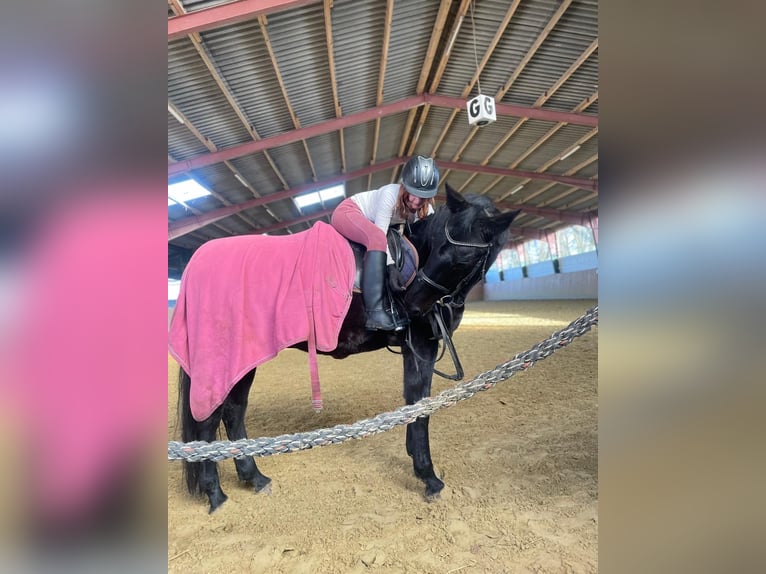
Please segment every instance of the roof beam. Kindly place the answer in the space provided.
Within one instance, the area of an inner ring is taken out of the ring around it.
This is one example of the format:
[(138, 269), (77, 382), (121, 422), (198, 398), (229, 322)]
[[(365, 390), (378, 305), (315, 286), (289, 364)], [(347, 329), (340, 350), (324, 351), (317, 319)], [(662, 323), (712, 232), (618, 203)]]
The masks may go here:
[[(429, 92), (435, 92), (440, 82), (450, 57), (452, 48), (456, 38), (460, 30), (466, 14), (471, 4), (471, 0), (462, 0), (457, 12), (447, 44), (442, 54), (437, 68), (429, 88)], [(407, 150), (407, 155), (412, 155), (430, 110), (430, 104), (426, 104), (423, 109), (419, 119), (416, 129), (410, 140), (410, 144)], [(403, 135), (402, 147), (400, 149), (400, 155), (407, 137), (410, 135), (409, 126), (407, 126)]]
[[(260, 136), (244, 114), (225, 80), (219, 73), (207, 49), (204, 45), (201, 36), (197, 33), (191, 33), (189, 38), (209, 72), (235, 113), (254, 140), (261, 140)], [(260, 196), (253, 186), (235, 166), (226, 160), (225, 165), (232, 171), (238, 181), (248, 189), (255, 198)], [(289, 187), (285, 179), (275, 164), (268, 151), (263, 151), (264, 156), (285, 190)], [(178, 14), (186, 14), (185, 8), (179, 0), (169, 0), (169, 5)], [(217, 147), (211, 148), (208, 144), (209, 140), (202, 136), (196, 130), (192, 130), (196, 137), (212, 151), (217, 151)], [(269, 209), (265, 208), (266, 212), (276, 221), (282, 220)], [(174, 106), (174, 113), (181, 113), (178, 108)], [(187, 127), (192, 128), (190, 121)], [(223, 204), (231, 204), (223, 200)], [(252, 221), (247, 223), (252, 226)]]
[[(382, 105), (384, 98), (384, 88), (385, 76), (388, 59), (393, 11), (393, 0), (387, 0), (383, 37), (383, 42), (380, 67), (379, 71), (378, 84), (376, 99), (376, 106)], [(375, 122), (373, 142), (373, 148), (370, 165), (374, 164), (377, 158), (377, 154), (380, 130), (381, 117), (378, 117)], [(367, 189), (371, 189), (371, 182), (372, 174), (368, 174)]]
[[(589, 46), (570, 66), (564, 74), (550, 87), (534, 102), (533, 107), (538, 108), (554, 95), (557, 91), (582, 65), (592, 54), (598, 48), (598, 39), (595, 39)], [(506, 143), (529, 119), (525, 117), (520, 119), (494, 147), (490, 153), (482, 160), (481, 165), (486, 165), (491, 159)], [(462, 191), (475, 176), (475, 175), (466, 181), (458, 191)], [(587, 108), (578, 109), (572, 111), (579, 112)], [(514, 168), (517, 166), (512, 164), (508, 167)]]
[[(333, 0), (324, 0), (323, 10), (325, 26), (325, 31), (328, 54), (328, 65), (330, 73), (330, 80), (332, 89), (335, 114), (338, 119), (342, 118), (342, 110), (339, 101), (336, 74), (334, 55), (334, 43), (332, 29), (332, 18), (331, 11), (333, 7)], [(341, 163), (341, 173), (346, 173), (347, 166), (346, 163), (344, 133), (342, 127), (339, 131), (339, 139)]]
[[(588, 165), (598, 160), (598, 154), (597, 152), (571, 169), (566, 171), (563, 175), (573, 175)], [(542, 194), (549, 189), (553, 187), (555, 183), (547, 185), (525, 197), (523, 201), (528, 202)], [(597, 186), (598, 181), (597, 178), (591, 178)], [(593, 191), (597, 191), (596, 187)]]
[[(319, 186), (323, 187), (332, 185), (360, 177), (370, 173), (395, 167), (404, 162), (404, 158), (394, 158), (387, 161), (363, 168), (350, 173), (340, 175), (318, 183), (309, 183), (290, 190), (279, 192), (231, 206), (224, 207), (210, 211), (202, 215), (189, 217), (174, 221), (169, 224), (169, 241), (185, 234), (247, 209), (276, 201), (293, 197), (303, 192), (315, 189)], [(550, 174), (538, 174), (485, 166), (479, 166), (457, 163), (447, 163), (444, 167), (461, 171), (468, 171), (479, 170), (484, 173), (491, 173), (499, 175), (530, 177), (550, 180), (591, 190), (595, 189), (597, 181)], [(547, 214), (555, 214), (565, 213), (558, 210), (546, 209)], [(515, 204), (507, 204), (508, 209)], [(293, 225), (287, 221), (287, 226)]]
[(496, 202), (495, 205), (500, 209), (505, 209), (509, 210), (520, 209), (527, 215), (534, 215), (553, 220), (571, 224), (583, 225), (587, 225), (590, 220), (588, 213), (559, 210), (551, 208), (543, 208), (526, 205), (513, 204), (504, 202)]
[(530, 178), (531, 179), (541, 179), (574, 186), (593, 191), (597, 189), (597, 183), (595, 180), (579, 178), (562, 175), (524, 171), (491, 166), (487, 165), (485, 166), (453, 162), (446, 162), (437, 160), (438, 166), (443, 169), (491, 174), (502, 176)]
[[(189, 38), (209, 72), (235, 113), (254, 140), (260, 140), (261, 138), (241, 109), (226, 81), (219, 72), (202, 40), (201, 36), (197, 33), (191, 33)], [(268, 152), (264, 150), (264, 156), (280, 181), (285, 190), (289, 187), (284, 177), (279, 170)], [(169, 0), (169, 4), (177, 14), (185, 14), (186, 11), (180, 0)], [(248, 184), (248, 189), (257, 197), (260, 195)]]
[[(301, 129), (301, 124), (291, 104), (273, 48), (270, 39), (267, 29), (267, 23), (265, 15), (259, 15), (258, 20), (260, 27), (270, 59), (288, 111), (290, 115), (296, 130)], [(317, 181), (316, 173), (306, 140), (302, 138), (301, 140), (312, 175), (312, 180)]]
[[(594, 127), (598, 125), (598, 116), (575, 112), (566, 112), (495, 102), (496, 115), (505, 116), (525, 117), (529, 119), (556, 122), (563, 122)], [(442, 107), (449, 107), (464, 110), (467, 102), (460, 98), (427, 93), (423, 95), (425, 102)]]
[[(216, 151), (217, 149), (214, 143), (203, 135), (179, 109), (168, 99), (168, 111), (178, 119), (180, 119), (181, 123), (206, 147), (211, 151)], [(209, 190), (214, 197), (226, 205), (232, 204), (222, 196), (213, 190)], [(229, 161), (223, 163), (237, 176), (242, 177), (241, 173)], [(254, 226), (253, 222), (242, 214), (237, 215), (249, 226)], [(187, 208), (191, 210), (190, 206), (183, 204)], [(222, 228), (225, 232), (230, 232)], [(192, 211), (200, 212), (195, 209)], [(280, 219), (275, 217), (278, 221)], [(274, 215), (269, 211), (272, 216)], [(171, 156), (167, 156), (171, 159)], [(245, 181), (243, 177), (242, 181)]]
[(235, 214), (241, 211), (276, 201), (293, 197), (305, 191), (310, 191), (322, 187), (326, 187), (364, 176), (372, 172), (392, 168), (403, 162), (404, 158), (393, 158), (393, 159), (348, 173), (339, 175), (317, 183), (310, 183), (288, 190), (282, 191), (235, 205), (215, 209), (202, 215), (188, 217), (176, 220), (169, 224), (168, 241), (172, 240), (205, 226)]
[(206, 30), (277, 12), (300, 7), (315, 3), (320, 0), (239, 0), (174, 17), (168, 19), (168, 41), (176, 39), (192, 33)]
[(589, 193), (568, 203), (563, 206), (564, 208), (568, 209), (576, 205), (587, 202), (590, 202), (597, 197), (598, 193)]
[[(473, 76), (461, 93), (460, 99), (463, 100), (468, 96), (476, 83), (480, 81), (480, 74), (488, 62), (493, 52), (503, 35), (519, 5), (520, 0), (514, 0), (508, 9), (504, 18), (496, 31), (495, 35), (486, 50)], [(456, 108), (452, 113), (444, 126), (430, 155), (435, 158), (438, 149), (444, 139), (460, 110)], [(474, 127), (471, 137), (476, 133), (477, 127)], [(473, 8), (470, 18), (474, 18)], [(458, 158), (457, 154), (453, 159), (455, 162)], [(495, 98), (498, 101), (502, 98)]]
[[(579, 188), (573, 187), (569, 187), (565, 189), (565, 190), (553, 197), (540, 203), (539, 206), (542, 207), (546, 207), (553, 204), (562, 199), (580, 190)], [(591, 192), (587, 195), (594, 197), (597, 195), (597, 192)]]
[[(428, 43), (428, 49), (421, 68), (417, 86), (415, 89), (415, 94), (422, 94), (426, 87), (426, 83), (436, 56), (436, 51), (452, 4), (452, 0), (441, 0), (439, 7), (439, 11), (436, 15), (436, 21), (431, 32), (431, 39)], [(413, 123), (418, 110), (413, 108), (407, 116), (407, 120), (402, 131), (402, 136), (399, 146), (399, 155), (404, 155), (404, 149), (410, 136)], [(421, 118), (418, 122), (418, 126), (412, 139), (414, 142), (420, 135), (420, 131), (426, 121), (424, 116), (428, 113), (428, 106), (426, 103), (421, 114)], [(391, 173), (391, 183), (393, 183), (397, 173)], [(411, 145), (406, 155), (411, 155), (413, 147)], [(434, 78), (434, 84), (438, 83), (438, 78)]]
[[(332, 120), (293, 130), (259, 140), (230, 147), (211, 153), (202, 155), (168, 166), (169, 177), (194, 169), (258, 152), (327, 133), (340, 129), (404, 111), (428, 103), (441, 107), (464, 108), (466, 102), (458, 98), (425, 93)], [(564, 122), (581, 125), (598, 126), (598, 117), (587, 114), (546, 110), (508, 104), (496, 104), (497, 115), (510, 115), (547, 121)]]
[(424, 96), (413, 96), (393, 103), (373, 108), (336, 119), (289, 131), (257, 141), (241, 144), (224, 149), (214, 153), (205, 154), (186, 160), (182, 160), (168, 167), (168, 177), (190, 170), (258, 152), (327, 133), (340, 129), (372, 120), (376, 118), (401, 112), (423, 104)]
[[(569, 146), (562, 154), (555, 156), (540, 167), (534, 172), (539, 173), (545, 172), (549, 167), (559, 161), (561, 156), (566, 155), (567, 152), (598, 134), (598, 128), (595, 128)], [(574, 175), (578, 171), (599, 157), (596, 153), (595, 155), (587, 161), (582, 163), (567, 171), (563, 175), (567, 176)], [(503, 179), (499, 176), (483, 189), (479, 194), (485, 194)], [(528, 201), (555, 185), (555, 182), (526, 197), (524, 201)], [(520, 159), (510, 164), (509, 168), (515, 168), (522, 159), (531, 151), (528, 149)], [(526, 185), (531, 179), (531, 178), (518, 182), (521, 186)], [(501, 200), (505, 198), (512, 193), (510, 191), (499, 198)], [(538, 144), (534, 144), (530, 149), (533, 151), (540, 142), (538, 139)]]

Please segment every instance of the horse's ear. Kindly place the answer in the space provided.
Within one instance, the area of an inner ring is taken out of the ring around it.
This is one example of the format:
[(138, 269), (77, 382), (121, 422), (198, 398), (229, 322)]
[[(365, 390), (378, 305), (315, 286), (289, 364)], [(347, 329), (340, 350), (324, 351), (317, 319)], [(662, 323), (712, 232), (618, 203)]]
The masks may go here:
[(447, 195), (447, 206), (452, 213), (456, 213), (464, 210), (468, 207), (468, 203), (459, 192), (453, 189), (449, 184), (445, 183), (445, 187)]
[(511, 223), (521, 212), (521, 210), (506, 212), (493, 217), (490, 221), (491, 226), (493, 230), (493, 235), (497, 235), (508, 229)]

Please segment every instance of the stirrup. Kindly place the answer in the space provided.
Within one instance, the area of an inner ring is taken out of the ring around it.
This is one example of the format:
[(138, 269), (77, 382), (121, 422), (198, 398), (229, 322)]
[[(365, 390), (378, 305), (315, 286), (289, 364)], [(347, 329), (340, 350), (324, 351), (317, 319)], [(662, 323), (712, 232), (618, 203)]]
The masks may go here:
[(401, 316), (395, 311), (391, 313), (394, 326), (393, 331), (398, 332), (403, 331), (409, 324), (409, 318), (406, 316)]
[(400, 313), (399, 308), (394, 301), (393, 296), (388, 298), (389, 307), (385, 309), (392, 319), (394, 326), (393, 331), (398, 332), (402, 331), (410, 324), (409, 317), (406, 313)]

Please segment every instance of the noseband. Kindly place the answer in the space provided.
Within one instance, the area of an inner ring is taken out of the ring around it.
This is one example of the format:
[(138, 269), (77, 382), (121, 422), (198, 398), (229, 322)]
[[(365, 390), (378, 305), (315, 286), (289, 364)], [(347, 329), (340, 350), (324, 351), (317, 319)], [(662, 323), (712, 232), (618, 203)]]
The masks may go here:
[(468, 275), (462, 280), (458, 284), (452, 291), (427, 276), (421, 267), (415, 276), (444, 295), (438, 302), (444, 304), (448, 303), (462, 307), (463, 301), (453, 303), (452, 300), (468, 282), (472, 280), (478, 271), (481, 270), (483, 275), (492, 244), (490, 243), (475, 243), (461, 242), (454, 239), (450, 235), (446, 222), (444, 230), (448, 242), (453, 245), (458, 246), (482, 249), (486, 250), (483, 256), (477, 263)]

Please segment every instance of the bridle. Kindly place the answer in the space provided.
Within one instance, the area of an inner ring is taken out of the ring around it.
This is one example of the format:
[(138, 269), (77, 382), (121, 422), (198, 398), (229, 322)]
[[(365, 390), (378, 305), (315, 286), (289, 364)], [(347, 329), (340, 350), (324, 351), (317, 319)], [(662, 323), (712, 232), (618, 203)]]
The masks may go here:
[[(452, 325), (452, 313), (454, 308), (463, 308), (467, 294), (462, 292), (465, 286), (471, 283), (479, 271), (482, 277), (486, 271), (486, 266), (493, 243), (473, 243), (457, 241), (450, 234), (445, 221), (444, 231), (448, 242), (452, 245), (480, 249), (485, 249), (484, 254), (469, 273), (451, 290), (435, 281), (426, 275), (422, 268), (417, 271), (416, 278), (437, 290), (442, 296), (436, 301), (427, 314), (431, 321), (434, 338), (441, 336), (444, 346), (440, 355), (435, 361), (438, 362), (446, 349), (448, 349), (456, 369), (456, 373), (452, 375), (446, 374), (433, 367), (433, 373), (450, 380), (462, 380), (464, 373), (451, 339)], [(409, 325), (405, 339), (405, 343), (416, 357), (423, 360), (418, 354), (411, 340), (411, 325)], [(448, 314), (448, 318), (445, 322), (444, 313)]]
[(481, 249), (485, 249), (483, 256), (476, 264), (469, 274), (462, 279), (455, 288), (451, 290), (430, 278), (425, 273), (422, 268), (417, 271), (416, 278), (427, 284), (435, 289), (443, 295), (438, 302), (443, 305), (460, 306), (464, 305), (464, 299), (458, 302), (455, 298), (467, 284), (474, 279), (477, 272), (481, 270), (482, 276), (486, 271), (486, 265), (492, 245), (492, 243), (473, 243), (457, 241), (450, 235), (447, 224), (445, 221), (444, 231), (448, 242), (453, 245), (457, 246)]

